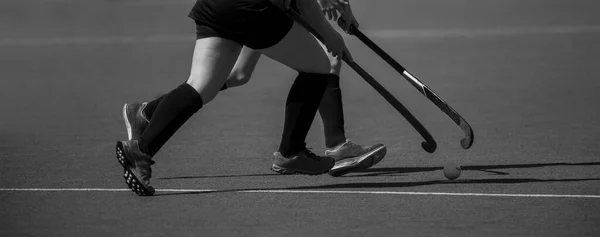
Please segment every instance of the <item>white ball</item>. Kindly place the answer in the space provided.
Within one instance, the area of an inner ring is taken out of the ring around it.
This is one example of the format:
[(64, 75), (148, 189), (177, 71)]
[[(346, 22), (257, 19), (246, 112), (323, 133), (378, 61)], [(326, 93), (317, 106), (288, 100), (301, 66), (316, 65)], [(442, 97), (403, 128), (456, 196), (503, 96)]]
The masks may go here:
[(444, 167), (443, 172), (445, 177), (450, 180), (453, 180), (459, 177), (461, 173), (461, 169), (460, 166), (456, 165), (448, 165)]

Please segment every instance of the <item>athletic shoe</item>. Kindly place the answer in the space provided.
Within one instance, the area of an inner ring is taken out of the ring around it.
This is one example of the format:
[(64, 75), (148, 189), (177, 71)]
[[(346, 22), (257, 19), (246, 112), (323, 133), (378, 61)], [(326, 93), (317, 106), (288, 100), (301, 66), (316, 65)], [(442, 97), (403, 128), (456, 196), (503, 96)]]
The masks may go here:
[(285, 157), (279, 152), (274, 152), (275, 161), (274, 162), (271, 169), (276, 172), (282, 174), (294, 174), (296, 173), (312, 175), (317, 175), (322, 174), (327, 172), (334, 166), (335, 160), (331, 157), (324, 156), (319, 156), (307, 149), (304, 150), (293, 156), (289, 157)]
[(143, 111), (147, 104), (148, 103), (133, 103), (131, 104), (125, 104), (123, 107), (123, 117), (126, 127), (129, 140), (134, 140), (139, 138), (148, 125), (149, 123), (148, 119), (144, 116)]
[(330, 150), (325, 150), (325, 155), (335, 158), (336, 163), (329, 173), (332, 176), (341, 176), (350, 172), (369, 168), (380, 162), (386, 154), (387, 150), (383, 144), (378, 144), (371, 146), (364, 146), (353, 143), (349, 140), (345, 140), (347, 141)]
[(150, 166), (154, 164), (150, 156), (140, 151), (137, 139), (127, 141), (118, 141), (116, 145), (116, 153), (118, 161), (124, 168), (124, 175), (125, 181), (129, 188), (140, 196), (150, 196), (154, 194), (155, 190), (150, 184), (150, 180), (152, 171)]

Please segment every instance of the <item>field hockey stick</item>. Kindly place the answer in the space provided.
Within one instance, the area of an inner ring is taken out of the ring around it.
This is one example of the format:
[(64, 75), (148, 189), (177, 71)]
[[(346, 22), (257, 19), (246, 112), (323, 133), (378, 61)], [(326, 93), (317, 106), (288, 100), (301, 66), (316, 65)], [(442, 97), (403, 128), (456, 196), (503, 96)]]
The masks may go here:
[(354, 35), (370, 48), (398, 72), (426, 97), (458, 125), (464, 133), (464, 138), (461, 139), (460, 143), (462, 148), (466, 149), (470, 148), (474, 141), (474, 134), (471, 127), (461, 115), (456, 112), (453, 108), (434, 92), (410, 73), (401, 65), (382, 49), (378, 46), (364, 34), (354, 26), (350, 26), (350, 34)]
[[(370, 85), (395, 108), (398, 112), (404, 116), (407, 121), (411, 124), (424, 139), (425, 141), (421, 143), (422, 148), (428, 153), (432, 153), (437, 149), (437, 145), (434, 139), (424, 126), (409, 112), (407, 108), (360, 66), (355, 62), (343, 56), (343, 60), (355, 71)], [(291, 18), (302, 26), (319, 40), (324, 43), (323, 38), (299, 13), (292, 9), (273, 0), (271, 1), (287, 14)]]

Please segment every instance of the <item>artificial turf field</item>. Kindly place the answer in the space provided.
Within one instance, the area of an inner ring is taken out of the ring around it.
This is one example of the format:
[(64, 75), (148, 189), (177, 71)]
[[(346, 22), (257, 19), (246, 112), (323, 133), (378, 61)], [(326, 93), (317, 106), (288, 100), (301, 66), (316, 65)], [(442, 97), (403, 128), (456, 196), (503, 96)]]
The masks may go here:
[[(115, 141), (127, 138), (121, 116), (122, 103), (147, 100), (168, 91), (187, 79), (195, 37), (193, 21), (186, 17), (193, 1), (120, 0), (35, 0), (29, 1), (1, 0), (0, 9), (0, 236), (597, 236), (600, 231), (600, 70), (600, 3), (593, 0), (562, 1), (558, 0), (408, 0), (353, 0), (354, 9), (362, 30), (399, 62), (440, 95), (471, 124), (477, 137), (472, 148), (464, 151), (459, 145), (461, 131), (441, 112), (358, 40), (349, 36), (346, 41), (356, 61), (387, 87), (416, 115), (438, 141), (438, 150), (432, 155), (421, 150), (419, 134), (348, 66), (342, 74), (347, 137), (361, 144), (385, 143), (389, 152), (384, 160), (370, 169), (338, 177), (322, 176), (278, 175), (270, 171), (272, 152), (277, 148), (282, 129), (285, 98), (295, 73), (270, 59), (262, 58), (249, 84), (225, 91), (197, 113), (155, 157), (153, 185), (158, 189), (155, 197), (139, 197), (127, 189), (114, 154)], [(306, 143), (318, 153), (325, 151), (321, 120), (317, 117)], [(451, 162), (463, 167), (461, 178), (447, 182), (440, 169)]]

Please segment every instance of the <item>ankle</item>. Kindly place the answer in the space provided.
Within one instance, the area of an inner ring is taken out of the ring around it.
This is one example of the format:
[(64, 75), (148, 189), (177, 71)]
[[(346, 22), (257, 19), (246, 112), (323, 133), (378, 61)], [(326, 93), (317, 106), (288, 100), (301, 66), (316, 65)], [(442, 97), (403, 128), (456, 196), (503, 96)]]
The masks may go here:
[(288, 159), (293, 157), (297, 155), (300, 152), (285, 152), (280, 150), (278, 151), (282, 157), (287, 158), (288, 158)]
[(141, 117), (147, 122), (149, 122), (151, 118), (146, 114), (145, 110), (145, 106), (143, 106), (140, 113), (141, 113)]
[(326, 146), (328, 150), (332, 150), (337, 148), (343, 145), (348, 142), (348, 139), (343, 138), (345, 139), (341, 140), (343, 139), (337, 140), (335, 141), (330, 143), (326, 143)]
[(150, 155), (149, 150), (148, 143), (143, 140), (141, 138), (137, 140), (137, 142), (139, 150), (141, 153), (150, 157), (152, 157), (152, 155)]

